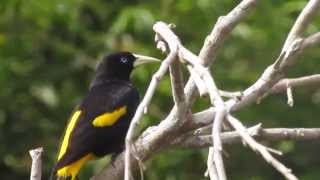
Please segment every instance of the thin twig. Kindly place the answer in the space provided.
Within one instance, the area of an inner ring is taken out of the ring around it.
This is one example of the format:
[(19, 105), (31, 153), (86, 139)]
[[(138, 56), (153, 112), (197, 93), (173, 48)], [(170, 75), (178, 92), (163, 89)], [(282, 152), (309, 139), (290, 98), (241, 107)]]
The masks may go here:
[(317, 32), (315, 33), (311, 35), (310, 35), (304, 39), (303, 46), (303, 48), (307, 48), (313, 46), (317, 45), (315, 44), (320, 44), (320, 32)]
[(293, 95), (291, 86), (289, 85), (291, 84), (287, 84), (287, 104), (291, 107), (293, 107), (294, 103)]
[(158, 84), (161, 79), (165, 74), (167, 71), (170, 64), (175, 60), (176, 56), (176, 52), (171, 52), (166, 58), (161, 64), (161, 65), (158, 70), (153, 76), (149, 86), (143, 99), (141, 103), (140, 103), (132, 120), (126, 136), (126, 140), (125, 161), (125, 170), (124, 172), (125, 176), (125, 180), (130, 180), (131, 176), (131, 166), (130, 168), (131, 163), (131, 159), (130, 155), (132, 152), (131, 148), (133, 140), (136, 136), (137, 136), (135, 131), (139, 125), (144, 112), (144, 110), (149, 104), (154, 94), (156, 88)]
[(172, 89), (172, 93), (175, 104), (177, 104), (177, 106), (179, 106), (185, 102), (185, 97), (183, 89), (183, 79), (182, 75), (180, 62), (176, 61), (175, 61), (170, 65), (169, 69), (170, 71), (171, 83)]
[(247, 130), (238, 119), (237, 119), (232, 116), (228, 116), (227, 118), (230, 123), (236, 130), (244, 141), (249, 145), (249, 147), (255, 151), (260, 153), (264, 159), (283, 175), (285, 177), (289, 180), (298, 180), (298, 179), (293, 173), (292, 175), (291, 169), (289, 169), (276, 159), (269, 153), (270, 150), (271, 149), (264, 146), (257, 142), (251, 137), (247, 131)]
[(205, 176), (208, 176), (209, 174), (210, 179), (214, 180), (218, 180), (220, 179), (219, 176), (217, 168), (217, 165), (214, 163), (216, 162), (214, 156), (215, 158), (214, 151), (213, 147), (209, 147), (209, 149), (207, 161), (207, 170), (205, 174)]
[(306, 29), (313, 19), (317, 14), (320, 7), (320, 0), (310, 0), (304, 8), (295, 22), (290, 32), (287, 37), (286, 41), (283, 47), (283, 51), (286, 51), (292, 42), (296, 40), (297, 39), (302, 38), (304, 34)]
[[(181, 70), (181, 66), (179, 61), (174, 61), (169, 65), (172, 90), (173, 99), (177, 107), (179, 116), (183, 116), (185, 114), (180, 111), (186, 111), (185, 98), (185, 96), (183, 86), (183, 79)], [(170, 25), (166, 25), (165, 23), (161, 22), (157, 22), (154, 26), (153, 28), (156, 33), (157, 44), (158, 43), (162, 43), (160, 44), (166, 45), (160, 49), (167, 51), (168, 51), (176, 56), (176, 60), (177, 59), (179, 50), (180, 42), (180, 41), (177, 36), (175, 36), (172, 32), (170, 28)], [(168, 46), (169, 50), (165, 49)]]
[(224, 97), (238, 99), (240, 99), (242, 95), (242, 92), (238, 91), (234, 92), (231, 92), (223, 90), (219, 90), (219, 94)]
[(225, 16), (223, 16), (219, 17), (212, 31), (207, 37), (201, 50), (200, 49), (199, 57), (204, 61), (200, 62), (206, 66), (209, 65), (214, 62), (216, 58), (218, 49), (223, 45), (225, 39), (229, 36), (231, 32), (235, 27), (244, 17), (248, 15), (255, 6), (257, 2), (256, 0), (243, 0), (232, 10)]
[(202, 97), (207, 94), (208, 94), (208, 90), (203, 81), (199, 75), (194, 69), (191, 65), (187, 65), (187, 68), (189, 72), (191, 77), (190, 77), (193, 81), (198, 89), (200, 97)]
[[(211, 160), (210, 156), (213, 155), (213, 160), (215, 160), (211, 163), (214, 163), (217, 170), (217, 175), (218, 173), (219, 180), (226, 180), (227, 178), (225, 171), (224, 164), (222, 157), (222, 151), (223, 151), (220, 133), (222, 128), (223, 121), (225, 117), (226, 113), (224, 108), (222, 105), (222, 108), (218, 111), (216, 112), (216, 116), (215, 120), (213, 124), (212, 130), (213, 142), (213, 148), (209, 148), (208, 162), (210, 158)], [(214, 176), (213, 178), (209, 172), (211, 179), (214, 179)], [(213, 152), (211, 155), (210, 153), (212, 150)], [(210, 173), (210, 169), (208, 166), (209, 171)]]
[[(156, 33), (156, 43), (161, 45), (157, 45), (162, 51), (167, 52), (168, 52), (167, 46), (168, 47), (170, 51), (171, 50), (175, 51), (175, 49), (178, 50), (179, 48), (179, 57), (181, 52), (181, 51), (185, 50), (179, 39), (170, 28), (170, 24), (167, 24), (163, 22), (159, 21), (160, 22), (156, 22), (153, 28)], [(187, 65), (187, 68), (194, 82), (197, 86), (198, 90), (200, 93), (202, 95), (207, 92), (206, 88), (204, 87), (204, 83), (201, 82), (201, 78), (199, 76), (193, 69), (191, 66)], [(183, 60), (183, 58), (180, 59)]]
[[(231, 32), (241, 21), (245, 17), (250, 13), (255, 6), (258, 0), (243, 0), (232, 10), (225, 16), (219, 18), (217, 22), (214, 26), (210, 34), (207, 36), (203, 46), (200, 51), (199, 55), (200, 63), (206, 66), (208, 66), (214, 62), (217, 56), (218, 52), (220, 48), (223, 44), (225, 40), (229, 37)], [(187, 103), (192, 103), (196, 97), (196, 90), (198, 86), (190, 78), (185, 86), (186, 98)]]
[(179, 123), (179, 121), (184, 120), (184, 118), (188, 110), (189, 110), (187, 106), (186, 105), (185, 99), (183, 79), (181, 70), (181, 66), (180, 62), (176, 60), (170, 66), (170, 76), (171, 80), (172, 94), (174, 102), (177, 108), (177, 122), (175, 123)]
[(41, 180), (42, 172), (42, 157), (43, 149), (42, 147), (38, 147), (40, 148), (33, 149), (29, 151), (29, 153), (32, 159), (32, 163), (30, 176), (30, 180)]
[[(263, 129), (259, 127), (254, 126), (247, 129), (249, 135), (260, 140), (269, 141), (295, 140), (320, 140), (320, 128), (267, 128)], [(187, 134), (180, 137), (171, 143), (170, 148), (184, 148), (188, 149), (193, 148), (202, 148), (212, 146), (212, 135), (200, 135), (200, 136), (192, 134)], [(229, 132), (225, 132), (221, 133), (222, 144), (234, 145), (238, 143), (242, 143), (241, 137), (237, 131), (233, 131)]]
[(291, 86), (289, 87), (295, 88), (300, 87), (307, 88), (311, 86), (318, 87), (320, 86), (320, 74), (314, 74), (316, 75), (312, 75), (295, 78), (289, 78), (281, 79), (279, 82), (274, 85), (270, 91), (270, 93), (278, 93), (286, 91), (287, 85), (288, 84)]
[[(170, 145), (170, 148), (200, 148), (204, 147), (213, 146), (213, 140), (212, 136), (211, 131), (207, 133), (205, 132), (204, 132), (200, 134), (198, 133), (187, 133), (174, 140)], [(228, 132), (222, 132), (221, 135), (221, 140), (223, 144), (234, 144), (238, 142), (240, 142), (241, 138), (238, 132), (234, 131), (230, 131)], [(250, 136), (258, 136), (260, 135), (262, 130), (261, 123), (258, 124), (247, 129), (248, 132)]]
[[(177, 61), (172, 62), (170, 66), (170, 74), (172, 90), (173, 99), (175, 103), (175, 107), (176, 111), (174, 125), (175, 127), (175, 125), (179, 126), (184, 122), (186, 114), (189, 110), (189, 108), (186, 103), (185, 99), (185, 95), (183, 87), (184, 86), (183, 81), (182, 75), (181, 68), (180, 68), (182, 60), (179, 58), (180, 61)], [(179, 38), (175, 35), (171, 29), (173, 25), (171, 24), (167, 24), (163, 22), (156, 22), (153, 28), (156, 33), (156, 39), (158, 39), (157, 43), (161, 43), (166, 46), (165, 47), (165, 51), (168, 52), (174, 52), (177, 57), (177, 60), (178, 60), (178, 55), (180, 51), (181, 45)], [(194, 73), (194, 77), (196, 77)]]

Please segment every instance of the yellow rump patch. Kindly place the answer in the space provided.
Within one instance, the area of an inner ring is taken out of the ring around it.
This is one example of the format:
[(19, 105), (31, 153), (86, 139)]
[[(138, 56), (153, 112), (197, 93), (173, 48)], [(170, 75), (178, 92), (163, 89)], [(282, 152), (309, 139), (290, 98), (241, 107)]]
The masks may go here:
[(78, 120), (81, 113), (81, 111), (76, 111), (71, 118), (71, 119), (67, 127), (63, 140), (62, 145), (61, 143), (60, 151), (58, 155), (58, 160), (60, 160), (64, 154), (65, 154), (69, 143), (69, 139), (72, 132), (74, 128), (77, 121)]
[(77, 175), (79, 172), (82, 166), (89, 160), (94, 159), (95, 156), (91, 153), (90, 153), (73, 163), (69, 165), (65, 166), (57, 171), (57, 176), (62, 177), (67, 177), (71, 176), (71, 180), (75, 180)]
[(114, 124), (119, 118), (125, 114), (126, 114), (127, 110), (126, 106), (124, 106), (117, 109), (112, 112), (108, 112), (101, 115), (94, 119), (92, 123), (94, 127), (101, 127), (110, 126)]

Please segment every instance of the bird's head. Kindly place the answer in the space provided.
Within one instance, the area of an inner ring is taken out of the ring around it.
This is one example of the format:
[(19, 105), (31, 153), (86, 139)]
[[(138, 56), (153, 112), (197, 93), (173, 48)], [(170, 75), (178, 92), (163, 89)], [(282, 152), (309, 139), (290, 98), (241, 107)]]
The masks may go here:
[(153, 62), (160, 62), (160, 60), (152, 57), (140, 55), (128, 52), (117, 52), (119, 53), (115, 53), (105, 56), (102, 60), (98, 65), (96, 70), (96, 74), (91, 86), (98, 83), (102, 82), (106, 80), (122, 80), (129, 81), (130, 75), (134, 68), (140, 65)]

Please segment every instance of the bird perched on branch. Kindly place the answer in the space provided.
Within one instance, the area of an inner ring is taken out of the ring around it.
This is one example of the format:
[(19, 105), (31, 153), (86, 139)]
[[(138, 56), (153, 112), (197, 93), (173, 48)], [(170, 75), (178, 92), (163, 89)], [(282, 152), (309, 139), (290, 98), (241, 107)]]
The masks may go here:
[(139, 93), (130, 81), (130, 75), (135, 66), (147, 63), (159, 61), (158, 59), (146, 56), (139, 55), (128, 52), (119, 52), (104, 57), (97, 67), (95, 76), (91, 83), (89, 92), (73, 113), (66, 128), (61, 144), (56, 163), (53, 169), (51, 177), (52, 180), (75, 180), (82, 166), (89, 160), (109, 154), (120, 153), (123, 147), (125, 136), (136, 109), (139, 102)]

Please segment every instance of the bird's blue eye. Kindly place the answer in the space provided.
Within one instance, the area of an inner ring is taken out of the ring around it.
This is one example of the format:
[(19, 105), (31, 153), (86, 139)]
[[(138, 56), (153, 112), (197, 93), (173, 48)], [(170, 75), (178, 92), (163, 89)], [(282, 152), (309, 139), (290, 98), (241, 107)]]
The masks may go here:
[(125, 57), (121, 57), (120, 62), (125, 63), (129, 62), (127, 61), (129, 60)]

